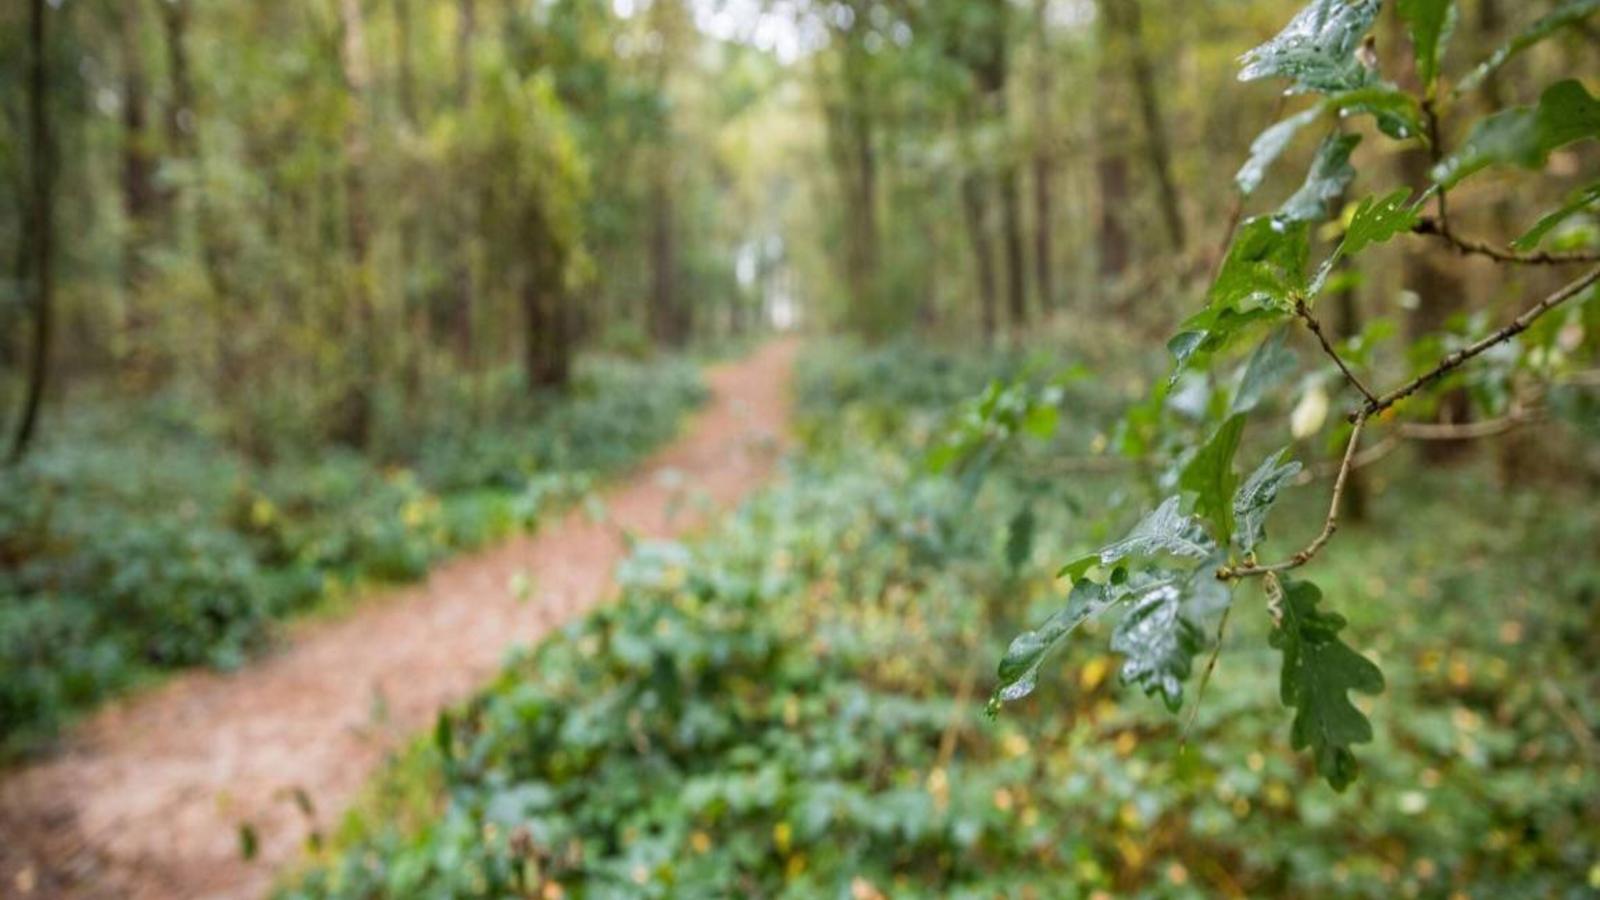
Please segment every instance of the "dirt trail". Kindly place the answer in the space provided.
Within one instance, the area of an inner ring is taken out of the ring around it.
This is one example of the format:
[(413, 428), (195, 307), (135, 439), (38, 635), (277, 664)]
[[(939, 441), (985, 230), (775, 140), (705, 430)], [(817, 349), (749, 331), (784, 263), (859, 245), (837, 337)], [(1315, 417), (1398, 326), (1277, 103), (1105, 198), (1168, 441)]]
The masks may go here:
[[(375, 598), (339, 622), (305, 625), (280, 651), (233, 674), (198, 672), (181, 675), (158, 689), (104, 709), (74, 731), (59, 754), (0, 780), (0, 898), (259, 898), (303, 845), (312, 825), (293, 799), (299, 789), (313, 800), (319, 827), (329, 828), (385, 755), (431, 724), (438, 710), (467, 697), (496, 671), (510, 647), (531, 642), (609, 596), (613, 569), (623, 554), (622, 530), (649, 537), (679, 534), (746, 495), (767, 477), (777, 455), (786, 418), (793, 341), (780, 341), (707, 373), (713, 397), (676, 442), (601, 495), (607, 514), (601, 521), (579, 508), (529, 536), (444, 564), (426, 582)], [(241, 859), (238, 826), (248, 820), (260, 836), (255, 861)], [(533, 596), (519, 602), (509, 586), (519, 572), (529, 573)]]

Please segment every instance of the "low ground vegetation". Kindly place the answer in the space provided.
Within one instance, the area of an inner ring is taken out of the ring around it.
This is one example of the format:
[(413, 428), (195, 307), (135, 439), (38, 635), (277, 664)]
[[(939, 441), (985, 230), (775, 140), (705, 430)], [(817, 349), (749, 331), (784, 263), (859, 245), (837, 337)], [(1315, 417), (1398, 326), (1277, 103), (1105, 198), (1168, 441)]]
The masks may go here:
[(270, 462), (257, 462), (232, 449), (176, 396), (156, 398), (132, 418), (110, 409), (90, 409), (62, 420), (50, 442), (24, 464), (0, 476), (0, 746), (15, 753), (49, 736), (69, 714), (163, 671), (190, 665), (237, 666), (271, 637), (274, 621), (358, 593), (362, 584), (415, 580), (443, 557), (536, 523), (673, 435), (685, 413), (706, 396), (695, 367), (682, 359), (637, 364), (594, 358), (586, 362), (570, 395), (539, 401), (524, 397), (515, 372), (462, 389), (461, 413), (440, 419), (384, 460), (336, 449), (284, 454)]
[[(1022, 355), (979, 357), (906, 347), (813, 351), (799, 377), (802, 448), (786, 478), (694, 545), (642, 544), (621, 571), (622, 598), (513, 661), (497, 683), (401, 758), (285, 898), (546, 896), (609, 897), (882, 897), (1326, 895), (1578, 896), (1596, 882), (1600, 827), (1591, 723), (1599, 692), (1583, 661), (1592, 657), (1600, 582), (1591, 567), (1572, 566), (1600, 536), (1596, 504), (1550, 504), (1548, 488), (1518, 488), (1493, 501), (1456, 490), (1463, 480), (1493, 477), (1478, 466), (1425, 472), (1397, 455), (1373, 481), (1369, 523), (1349, 529), (1321, 579), (1350, 617), (1345, 639), (1383, 662), (1389, 683), (1380, 703), (1366, 704), (1377, 732), (1363, 779), (1339, 794), (1314, 776), (1312, 759), (1291, 751), (1276, 689), (1277, 655), (1263, 639), (1271, 623), (1255, 596), (1241, 592), (1225, 652), (1191, 724), (1118, 680), (1122, 661), (1094, 640), (1070, 643), (1033, 695), (989, 719), (983, 709), (1005, 639), (1061, 602), (1045, 562), (1089, 549), (1125, 527), (1148, 497), (1135, 479), (1086, 474), (1040, 478), (1042, 462), (1092, 452), (1114, 420), (1093, 391)], [(1052, 438), (993, 461), (982, 483), (928, 465), (951, 430), (949, 409), (996, 377), (1059, 390)], [(1319, 501), (1308, 488), (1284, 500), (1311, 512)], [(1109, 635), (1115, 620), (1085, 626)]]

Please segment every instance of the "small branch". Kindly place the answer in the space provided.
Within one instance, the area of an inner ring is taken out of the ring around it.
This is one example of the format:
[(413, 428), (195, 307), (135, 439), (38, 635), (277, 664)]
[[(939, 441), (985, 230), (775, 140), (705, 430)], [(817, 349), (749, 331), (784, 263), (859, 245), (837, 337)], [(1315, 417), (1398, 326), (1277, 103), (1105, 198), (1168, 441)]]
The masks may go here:
[(1233, 604), (1231, 597), (1229, 604), (1224, 608), (1215, 635), (1214, 644), (1196, 689), (1194, 700), (1180, 735), (1180, 747), (1186, 745), (1187, 738), (1197, 718), (1206, 688), (1216, 668)]
[(1453, 232), (1443, 218), (1424, 217), (1418, 220), (1412, 230), (1415, 234), (1439, 237), (1451, 245), (1462, 255), (1480, 255), (1499, 262), (1528, 265), (1562, 265), (1600, 262), (1600, 252), (1587, 252), (1583, 251), (1563, 252), (1536, 251), (1525, 253), (1497, 247), (1486, 242), (1463, 237)]
[(1308, 327), (1317, 338), (1323, 350), (1334, 362), (1348, 381), (1352, 385), (1371, 403), (1377, 402), (1375, 395), (1358, 379), (1332, 345), (1326, 336), (1320, 323), (1313, 315), (1303, 300), (1296, 300), (1295, 314), (1305, 321)]
[(1508, 340), (1524, 331), (1541, 316), (1577, 295), (1600, 280), (1600, 267), (1596, 267), (1527, 309), (1507, 325), (1474, 343), (1446, 355), (1430, 370), (1374, 400), (1369, 401), (1363, 409), (1352, 415), (1352, 421), (1357, 421), (1381, 412), (1420, 389), (1494, 346)]
[(1216, 576), (1219, 580), (1232, 580), (1290, 570), (1304, 565), (1316, 556), (1337, 530), (1339, 512), (1343, 495), (1353, 464), (1368, 414), (1363, 411), (1358, 413), (1343, 457), (1331, 495), (1329, 508), (1322, 531), (1306, 546), (1284, 561), (1266, 565), (1248, 563), (1237, 567), (1224, 566), (1217, 569)]
[(1493, 419), (1460, 423), (1442, 423), (1402, 422), (1397, 425), (1397, 432), (1400, 437), (1414, 440), (1435, 441), (1457, 441), (1472, 440), (1504, 434), (1538, 419), (1537, 415), (1527, 411), (1516, 410), (1506, 415)]
[[(1388, 457), (1404, 443), (1399, 434), (1389, 434), (1377, 442), (1357, 453), (1351, 463), (1351, 470), (1360, 470), (1377, 463)], [(1296, 478), (1294, 484), (1301, 486), (1306, 485), (1315, 481), (1337, 476), (1343, 464), (1342, 460), (1319, 463), (1315, 468), (1306, 468)]]

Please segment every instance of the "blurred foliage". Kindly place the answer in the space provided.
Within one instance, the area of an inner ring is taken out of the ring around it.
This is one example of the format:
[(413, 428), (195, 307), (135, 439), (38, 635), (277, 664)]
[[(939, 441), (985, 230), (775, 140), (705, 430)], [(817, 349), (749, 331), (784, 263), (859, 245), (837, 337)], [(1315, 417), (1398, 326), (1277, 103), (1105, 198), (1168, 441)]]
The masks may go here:
[(448, 554), (530, 526), (588, 492), (595, 478), (617, 471), (673, 435), (684, 413), (702, 400), (705, 391), (691, 363), (666, 360), (645, 364), (588, 358), (567, 395), (534, 403), (522, 396), (516, 373), (508, 373), (504, 390), (482, 400), (500, 412), (493, 424), (442, 420), (414, 438), (412, 455), (382, 465), (352, 452), (327, 452), (260, 465), (232, 452), (174, 397), (154, 397), (132, 418), (111, 407), (88, 407), (64, 419), (42, 453), (21, 466), (0, 472), (0, 705), (0, 746), (12, 752), (49, 735), (67, 714), (164, 669), (199, 664), (234, 667), (271, 636), (271, 622), (363, 582), (415, 580)]
[[(976, 495), (950, 474), (931, 474), (923, 459), (946, 431), (949, 403), (1018, 368), (1018, 359), (943, 352), (912, 344), (869, 352), (848, 345), (810, 353), (798, 387), (804, 447), (785, 478), (696, 544), (642, 544), (620, 570), (624, 595), (511, 663), (494, 687), (450, 715), (375, 788), (319, 865), (283, 890), (286, 898), (553, 896), (595, 897), (1391, 896), (1586, 896), (1599, 878), (1600, 812), (1590, 724), (1600, 712), (1600, 686), (1589, 666), (1600, 616), (1600, 578), (1586, 560), (1600, 535), (1600, 504), (1551, 504), (1548, 490), (1524, 487), (1495, 498), (1449, 490), (1464, 474), (1406, 466), (1373, 485), (1373, 524), (1343, 536), (1351, 545), (1324, 566), (1320, 578), (1351, 618), (1343, 638), (1382, 662), (1390, 683), (1381, 704), (1369, 705), (1375, 732), (1364, 779), (1341, 795), (1329, 791), (1285, 739), (1265, 609), (1246, 602), (1190, 729), (1138, 694), (1113, 689), (1118, 660), (1086, 642), (1068, 646), (1021, 715), (987, 720), (981, 700), (995, 684), (987, 669), (1009, 627), (1058, 603), (1054, 580), (1011, 565), (1013, 510), (1026, 499), (1041, 520), (1025, 558), (1051, 559), (1092, 547), (1143, 501), (1119, 501), (1117, 479), (1084, 475), (1039, 481), (1027, 450), (996, 462)], [(1091, 441), (1112, 422), (1087, 388), (1066, 387), (1053, 452)], [(1084, 626), (1108, 635), (1111, 621)]]

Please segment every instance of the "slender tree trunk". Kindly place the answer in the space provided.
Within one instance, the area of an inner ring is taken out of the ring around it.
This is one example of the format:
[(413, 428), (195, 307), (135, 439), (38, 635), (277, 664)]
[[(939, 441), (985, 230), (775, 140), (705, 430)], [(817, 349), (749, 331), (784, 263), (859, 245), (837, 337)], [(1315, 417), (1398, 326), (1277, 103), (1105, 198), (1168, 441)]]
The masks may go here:
[(675, 308), (676, 258), (673, 229), (673, 202), (667, 173), (658, 168), (652, 180), (650, 199), (651, 230), (650, 237), (651, 281), (651, 303), (649, 311), (650, 334), (657, 341), (668, 346), (678, 346), (680, 336), (677, 332), (678, 318)]
[(876, 134), (871, 106), (872, 94), (864, 68), (866, 58), (862, 49), (851, 42), (842, 49), (843, 96), (830, 116), (830, 140), (834, 144), (836, 163), (845, 192), (846, 225), (845, 268), (855, 320), (874, 332), (882, 328), (882, 300), (879, 281), (880, 247), (878, 212), (878, 160), (875, 144)]
[(394, 15), (396, 27), (397, 57), (397, 87), (402, 115), (408, 125), (415, 125), (418, 120), (414, 58), (414, 24), (412, 0), (394, 0)]
[(469, 105), (472, 99), (474, 84), (473, 61), (473, 49), (477, 28), (476, 0), (457, 0), (457, 25), (455, 62), (458, 100), (464, 108)]
[(1112, 6), (1119, 9), (1119, 22), (1126, 41), (1125, 49), (1145, 135), (1145, 147), (1150, 166), (1157, 183), (1161, 211), (1172, 251), (1182, 254), (1186, 245), (1186, 235), (1181, 209), (1181, 204), (1172, 170), (1170, 146), (1151, 63), (1142, 32), (1141, 0), (1110, 0)]
[[(194, 194), (194, 210), (202, 267), (212, 294), (217, 371), (216, 382), (222, 392), (231, 390), (243, 378), (233, 339), (234, 323), (229, 309), (243, 299), (231, 273), (232, 248), (228, 244), (229, 227), (215, 216), (207, 192), (203, 188)], [(168, 148), (173, 157), (199, 168), (203, 166), (196, 120), (196, 94), (187, 51), (187, 37), (192, 15), (190, 0), (165, 0), (157, 6), (161, 11), (167, 53), (171, 95), (165, 118)], [(169, 205), (176, 198), (168, 197)]]
[(142, 48), (142, 0), (127, 0), (121, 9), (120, 27), (122, 74), (122, 195), (127, 231), (123, 248), (122, 276), (125, 293), (122, 327), (125, 370), (136, 378), (143, 378), (148, 372), (150, 357), (145, 342), (148, 317), (142, 290), (147, 277), (146, 253), (153, 234), (159, 197), (154, 183), (155, 139), (149, 120), (149, 94)]
[(371, 440), (372, 394), (376, 381), (375, 328), (370, 260), (371, 226), (367, 195), (368, 175), (368, 153), (366, 113), (370, 76), (360, 0), (339, 0), (340, 64), (351, 103), (343, 139), (344, 161), (344, 190), (346, 238), (349, 254), (348, 295), (350, 299), (354, 366), (335, 428), (338, 439), (357, 447), (366, 447)]
[(23, 281), (33, 286), (34, 339), (26, 392), (9, 455), (12, 464), (22, 461), (35, 435), (49, 371), (54, 309), (54, 210), (55, 148), (49, 128), (48, 102), (51, 86), (49, 80), (47, 17), (49, 13), (47, 0), (30, 0), (29, 19), (31, 56), (27, 84), (27, 110), (30, 180), (27, 276)]
[(982, 334), (986, 342), (992, 343), (996, 335), (998, 323), (998, 305), (996, 276), (988, 227), (984, 180), (976, 171), (969, 171), (960, 181), (965, 220), (974, 259)]
[(525, 357), (525, 375), (530, 392), (562, 389), (570, 382), (571, 354), (569, 305), (562, 296), (543, 287), (538, 278), (529, 278), (523, 290), (523, 302), (526, 330)]
[(193, 118), (194, 114), (195, 96), (186, 45), (187, 31), (191, 13), (189, 0), (165, 0), (157, 6), (162, 12), (168, 58), (169, 75), (172, 97), (166, 111), (166, 126), (168, 146), (174, 155), (191, 160), (197, 155)]
[(1009, 0), (992, 0), (990, 7), (991, 14), (985, 21), (985, 40), (974, 70), (984, 114), (992, 117), (996, 127), (1005, 138), (995, 176), (1000, 203), (1002, 253), (1004, 260), (1004, 289), (1008, 316), (1012, 333), (1020, 336), (1027, 319), (1026, 282), (1021, 215), (1022, 205), (1007, 94), (1007, 83), (1009, 72)]
[(155, 156), (149, 118), (148, 89), (140, 40), (142, 25), (142, 0), (127, 0), (121, 9), (121, 42), (123, 73), (122, 120), (122, 172), (123, 204), (129, 227), (129, 233), (125, 251), (124, 274), (129, 287), (136, 286), (142, 273), (143, 253), (157, 199), (153, 179)]
[(1117, 0), (1100, 0), (1100, 54), (1097, 77), (1099, 90), (1095, 106), (1097, 142), (1096, 176), (1098, 191), (1098, 271), (1102, 290), (1109, 298), (1112, 285), (1123, 277), (1130, 263), (1130, 238), (1123, 216), (1128, 203), (1127, 128), (1119, 102), (1123, 92), (1118, 84), (1115, 54), (1120, 44), (1118, 31), (1113, 25)]
[[(476, 368), (474, 331), (476, 294), (470, 239), (456, 241), (451, 266), (450, 288), (454, 295), (452, 320), (458, 359), (469, 371)], [(463, 111), (470, 109), (474, 95), (473, 58), (477, 24), (475, 0), (458, 0), (455, 58), (457, 105)], [(471, 192), (460, 192), (458, 203), (464, 205), (472, 203)], [(475, 217), (470, 209), (462, 209), (463, 221), (470, 221)]]
[[(675, 235), (676, 217), (673, 179), (676, 167), (674, 125), (667, 110), (663, 110), (659, 138), (652, 167), (649, 198), (651, 222), (650, 250), (651, 270), (651, 305), (648, 318), (651, 335), (665, 346), (681, 346), (688, 338), (688, 313), (686, 300), (680, 296), (680, 270)], [(655, 88), (662, 97), (670, 97), (683, 26), (681, 0), (657, 0), (650, 9), (651, 24), (661, 41), (654, 58), (653, 80)]]
[(999, 176), (1003, 224), (1003, 238), (1007, 275), (1006, 288), (1010, 323), (1014, 336), (1020, 337), (1027, 324), (1026, 281), (1021, 213), (1021, 197), (1017, 167), (1008, 162), (1002, 169)]
[(1034, 123), (1032, 171), (1033, 188), (1035, 289), (1042, 310), (1048, 312), (1055, 309), (1056, 301), (1053, 272), (1052, 199), (1054, 120), (1052, 113), (1052, 79), (1048, 56), (1047, 23), (1047, 0), (1036, 0), (1034, 7), (1034, 25), (1037, 41), (1034, 89)]

